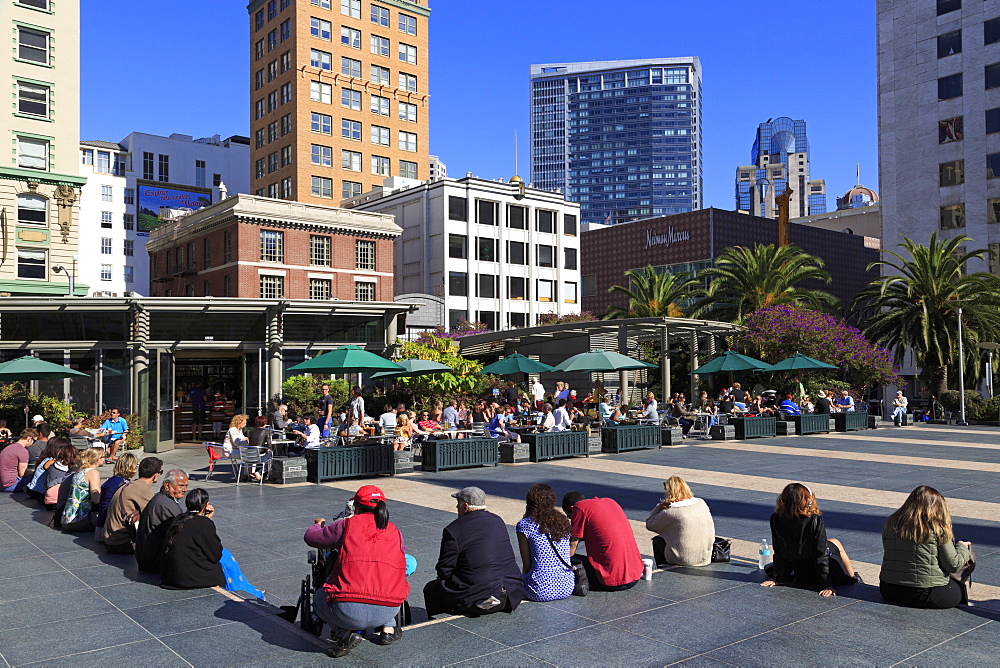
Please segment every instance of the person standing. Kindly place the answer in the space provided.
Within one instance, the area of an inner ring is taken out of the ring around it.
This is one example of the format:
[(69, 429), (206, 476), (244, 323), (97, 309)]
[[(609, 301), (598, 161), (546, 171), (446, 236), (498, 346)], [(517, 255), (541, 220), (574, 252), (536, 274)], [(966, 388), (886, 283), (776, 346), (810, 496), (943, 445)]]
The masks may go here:
[[(643, 577), (644, 565), (628, 519), (618, 503), (608, 498), (585, 499), (582, 493), (573, 491), (563, 496), (562, 508), (571, 521), (570, 556), (585, 567), (592, 590), (619, 591), (630, 589)], [(585, 542), (587, 551), (586, 555), (577, 555), (577, 550), (580, 542)]]
[(798, 376), (792, 378), (791, 387), (791, 393), (793, 398), (796, 403), (799, 403), (805, 395), (805, 388)]
[(329, 437), (331, 433), (334, 407), (334, 402), (333, 398), (330, 394), (330, 387), (328, 383), (323, 383), (321, 387), (321, 396), (317, 402), (317, 426), (322, 437)]
[(907, 413), (908, 401), (904, 395), (902, 390), (897, 390), (895, 397), (892, 404), (893, 408), (892, 416), (894, 425), (898, 427), (905, 426), (906, 414)]
[(507, 381), (503, 399), (509, 405), (517, 405), (519, 397), (518, 389), (513, 381)]
[(542, 410), (544, 404), (545, 390), (539, 378), (537, 378), (531, 386), (531, 393), (533, 402), (536, 410)]
[(362, 388), (355, 385), (352, 389), (352, 397), (349, 403), (349, 413), (354, 416), (356, 424), (363, 427), (365, 423), (366, 414), (364, 398), (362, 396)]
[(208, 395), (200, 380), (195, 386), (188, 391), (188, 397), (191, 403), (192, 417), (192, 438), (197, 441), (203, 440), (203, 430), (206, 414), (206, 402)]
[(138, 522), (142, 512), (156, 492), (155, 485), (162, 474), (162, 460), (156, 457), (146, 457), (138, 463), (138, 480), (131, 482), (127, 482), (116, 491), (108, 507), (103, 530), (103, 541), (107, 552), (114, 554), (131, 554), (135, 551), (133, 526)]
[(226, 415), (226, 400), (223, 394), (217, 390), (213, 396), (211, 408), (211, 416), (213, 433), (213, 437), (216, 441), (220, 438), (222, 431), (222, 425)]

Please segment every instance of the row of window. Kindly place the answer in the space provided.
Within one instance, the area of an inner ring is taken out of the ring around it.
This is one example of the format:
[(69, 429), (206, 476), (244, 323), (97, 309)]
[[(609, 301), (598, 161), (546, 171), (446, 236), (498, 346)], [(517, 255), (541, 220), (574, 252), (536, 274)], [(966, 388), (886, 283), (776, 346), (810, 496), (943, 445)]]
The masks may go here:
[[(506, 283), (506, 294), (501, 297), (500, 277), (494, 274), (476, 274), (474, 280), (475, 296), (480, 298), (503, 298), (511, 300), (531, 300), (529, 289), (531, 281), (523, 277), (508, 276)], [(449, 272), (448, 296), (469, 297), (469, 278), (466, 272)], [(535, 279), (535, 301), (546, 302), (557, 302), (557, 281), (545, 279)], [(567, 303), (578, 303), (578, 284), (574, 282), (562, 282), (562, 302)]]
[[(372, 23), (384, 27), (390, 27), (390, 12), (388, 8), (372, 3), (370, 7), (369, 18)], [(401, 32), (412, 36), (417, 36), (417, 21), (416, 17), (403, 13), (398, 13), (397, 29)], [(350, 18), (358, 19), (362, 18), (362, 7), (361, 0), (341, 0), (340, 5), (341, 14)], [(311, 4), (322, 9), (331, 9), (331, 0), (310, 0)]]
[[(260, 261), (283, 264), (285, 256), (284, 235), (283, 231), (262, 229), (260, 233)], [(330, 236), (310, 235), (310, 265), (328, 267), (332, 266), (332, 240)], [(359, 239), (355, 243), (355, 269), (360, 270), (374, 271), (376, 267), (375, 246), (375, 241)]]
[[(369, 68), (369, 81), (382, 86), (390, 86), (391, 72), (389, 68), (373, 64)], [(358, 60), (342, 56), (341, 58), (340, 73), (360, 80), (362, 69), (362, 62)], [(418, 92), (418, 80), (416, 76), (403, 72), (398, 72), (397, 87), (406, 92)], [(332, 63), (327, 53), (313, 49), (310, 53), (310, 64), (316, 68), (332, 71)]]
[[(102, 237), (100, 245), (100, 253), (104, 255), (109, 255), (113, 254), (112, 248), (113, 242), (112, 238)], [(123, 254), (129, 257), (134, 256), (134, 240), (126, 239), (123, 246)]]
[[(260, 297), (264, 299), (280, 299), (285, 297), (285, 285), (284, 276), (274, 275), (261, 275), (259, 283), (260, 287)], [(309, 278), (309, 298), (315, 300), (327, 300), (331, 298), (332, 286), (332, 279)], [(375, 301), (375, 293), (376, 283), (371, 281), (355, 281), (355, 301)], [(193, 285), (188, 287), (193, 290)], [(206, 281), (206, 291), (208, 286)]]
[[(311, 148), (311, 164), (326, 167), (333, 167), (333, 148), (328, 146), (313, 144)], [(348, 150), (341, 150), (341, 169), (359, 172), (363, 171), (362, 153)], [(370, 158), (371, 174), (386, 177), (391, 176), (391, 158), (372, 154)], [(417, 179), (417, 163), (410, 161), (399, 161), (399, 177)]]
[[(23, 248), (17, 248), (17, 265), (16, 270), (18, 279), (37, 280), (47, 281), (49, 272), (48, 261), (48, 253), (45, 249)], [(113, 281), (113, 264), (100, 264), (100, 281)], [(134, 267), (126, 264), (123, 268), (123, 280), (127, 283), (134, 283)]]
[[(269, 0), (266, 6), (266, 21), (268, 22), (277, 17), (279, 11), (283, 11), (290, 6), (292, 0), (280, 0), (280, 9), (278, 4), (278, 0)], [(255, 15), (254, 22), (254, 27), (255, 31), (260, 31), (265, 25), (265, 8), (262, 7)]]
[[(938, 100), (944, 100), (951, 99), (959, 97), (963, 95), (963, 73), (958, 73), (938, 78), (937, 82), (938, 86)], [(984, 67), (985, 89), (988, 90), (1000, 87), (1000, 63), (994, 63)]]
[[(310, 121), (312, 131), (320, 134), (333, 135), (333, 116), (312, 111)], [(346, 119), (341, 119), (341, 138), (353, 141), (363, 141), (363, 122)], [(391, 128), (371, 124), (369, 135), (372, 144), (383, 146), (391, 146)], [(400, 130), (397, 134), (397, 148), (401, 150), (416, 152), (418, 148), (418, 134)]]
[[(313, 17), (310, 21), (310, 35), (325, 41), (332, 41), (332, 24), (328, 21)], [(390, 39), (373, 33), (369, 37), (370, 52), (375, 55), (389, 58), (391, 50)], [(345, 26), (341, 26), (341, 44), (346, 47), (360, 49), (362, 41), (362, 31)], [(417, 47), (399, 41), (397, 48), (398, 60), (411, 65), (417, 65)], [(331, 69), (328, 65), (322, 69)], [(329, 56), (326, 61), (329, 66)], [(313, 67), (320, 67), (314, 63)]]
[[(498, 330), (500, 327), (500, 312), (486, 311), (481, 310), (476, 312), (475, 321), (485, 324), (489, 330)], [(507, 312), (507, 328), (523, 328), (529, 326), (529, 317), (528, 313), (511, 312)], [(449, 329), (455, 329), (464, 321), (469, 321), (469, 312), (465, 310), (449, 309)]]
[[(485, 225), (498, 226), (500, 222), (500, 202), (476, 199), (475, 203), (476, 223)], [(528, 229), (529, 212), (527, 207), (510, 204), (506, 209), (506, 224), (508, 228), (517, 229)], [(546, 233), (556, 233), (558, 215), (556, 211), (535, 209), (535, 231)], [(469, 222), (468, 201), (465, 197), (449, 196), (448, 220)], [(572, 214), (563, 214), (562, 229), (564, 235), (577, 236), (577, 216)]]
[[(287, 19), (282, 21), (279, 27), (268, 32), (266, 39), (266, 52), (270, 52), (276, 48), (280, 44), (291, 38), (291, 20)], [(265, 39), (260, 39), (254, 44), (255, 60), (259, 60), (265, 56)]]
[[(492, 238), (479, 237), (475, 239), (475, 260), (490, 262), (501, 262), (500, 240)], [(506, 241), (506, 263), (513, 265), (530, 265), (529, 250), (530, 243), (515, 241)], [(556, 260), (557, 248), (551, 245), (535, 244), (535, 256), (536, 266), (551, 268), (557, 268)], [(469, 238), (465, 235), (449, 234), (449, 257), (459, 259), (469, 259)], [(564, 248), (563, 268), (573, 270), (578, 269), (578, 252), (576, 248)]]
[[(944, 58), (961, 53), (963, 49), (962, 40), (962, 29), (953, 31), (937, 36), (937, 56), (939, 59)], [(987, 45), (1000, 42), (1000, 17), (983, 22), (983, 44)]]
[[(944, 230), (965, 228), (966, 224), (966, 208), (964, 203), (962, 204), (949, 205), (940, 207), (940, 229)], [(994, 224), (1000, 222), (1000, 198), (986, 200), (986, 219), (987, 223)]]
[[(318, 81), (310, 81), (310, 97), (312, 101), (328, 104), (333, 104), (333, 85)], [(363, 92), (345, 87), (340, 89), (340, 103), (342, 107), (356, 111), (361, 111), (363, 107)], [(387, 117), (391, 117), (391, 98), (372, 94), (369, 98), (369, 111), (374, 114)], [(397, 104), (397, 119), (417, 123), (418, 108), (416, 104), (400, 101)]]

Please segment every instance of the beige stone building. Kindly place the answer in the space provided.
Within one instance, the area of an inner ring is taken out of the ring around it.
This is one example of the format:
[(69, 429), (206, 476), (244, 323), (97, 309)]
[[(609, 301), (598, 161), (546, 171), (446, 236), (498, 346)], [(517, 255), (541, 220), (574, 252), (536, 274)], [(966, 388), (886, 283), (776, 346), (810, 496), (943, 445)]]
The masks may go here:
[(329, 205), (373, 189), (389, 176), (427, 180), (429, 167), (428, 132), (428, 8), (425, 0), (255, 0), (249, 4), (251, 99), (251, 190), (255, 195)]
[[(74, 263), (78, 255), (78, 216), (80, 189), (86, 179), (79, 176), (80, 36), (79, 0), (16, 0), (0, 4), (0, 24), (11, 38), (11, 47), (2, 59), (11, 89), (11, 103), (0, 106), (0, 122), (7, 151), (0, 160), (0, 294), (19, 296), (69, 294), (68, 277), (75, 274)], [(87, 286), (76, 285), (76, 294), (87, 295)]]

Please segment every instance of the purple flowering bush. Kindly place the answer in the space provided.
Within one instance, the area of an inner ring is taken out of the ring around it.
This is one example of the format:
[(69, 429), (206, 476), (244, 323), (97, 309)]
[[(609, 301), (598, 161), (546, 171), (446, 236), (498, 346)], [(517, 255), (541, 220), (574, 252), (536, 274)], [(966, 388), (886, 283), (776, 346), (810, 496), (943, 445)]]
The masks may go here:
[(425, 345), (432, 346), (436, 345), (436, 339), (455, 339), (476, 334), (486, 333), (492, 331), (485, 323), (477, 322), (471, 322), (465, 319), (461, 319), (453, 330), (446, 330), (440, 326), (429, 332), (425, 332), (420, 335), (416, 342)]
[(772, 364), (799, 353), (844, 369), (852, 385), (859, 388), (883, 385), (900, 385), (901, 381), (889, 350), (874, 345), (856, 328), (846, 323), (842, 318), (790, 305), (775, 305), (758, 310), (751, 314), (745, 323), (746, 329), (736, 337), (734, 348)]
[(579, 313), (573, 314), (560, 315), (554, 312), (539, 314), (537, 318), (537, 324), (540, 326), (547, 325), (586, 322), (590, 322), (600, 320), (588, 311), (583, 311)]

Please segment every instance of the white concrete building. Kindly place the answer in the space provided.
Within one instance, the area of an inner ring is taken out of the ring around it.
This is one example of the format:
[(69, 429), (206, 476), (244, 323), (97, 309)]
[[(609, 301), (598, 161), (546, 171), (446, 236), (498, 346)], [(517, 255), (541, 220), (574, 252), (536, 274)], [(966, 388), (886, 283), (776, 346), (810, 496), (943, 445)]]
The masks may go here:
[(430, 162), (429, 173), (429, 180), (434, 180), (437, 178), (446, 178), (448, 175), (446, 166), (438, 156), (431, 155), (429, 158)]
[(80, 174), (89, 178), (81, 193), (79, 282), (88, 285), (90, 296), (122, 296), (127, 292), (150, 295), (149, 262), (145, 247), (149, 232), (165, 209), (195, 209), (220, 200), (220, 186), (230, 195), (250, 192), (250, 146), (248, 138), (240, 136), (195, 139), (189, 135), (173, 134), (168, 137), (133, 132), (120, 142), (86, 141), (80, 143)]
[[(1000, 133), (1000, 1), (975, 2), (956, 0), (877, 0), (879, 156), (883, 248), (893, 251), (904, 236), (925, 244), (933, 232), (946, 239), (965, 234), (975, 239), (968, 249), (988, 247), (1000, 251)], [(972, 261), (966, 269), (970, 272), (987, 270), (986, 262)]]
[(561, 315), (580, 312), (580, 204), (567, 201), (562, 194), (527, 187), (518, 176), (508, 181), (491, 181), (470, 176), (460, 179), (442, 179), (399, 189), (381, 188), (344, 202), (347, 207), (394, 215), (403, 232), (394, 245), (395, 294), (423, 293), (444, 299), (441, 325), (451, 328), (463, 319), (482, 322), (493, 330), (534, 325), (541, 314), (556, 313)]

